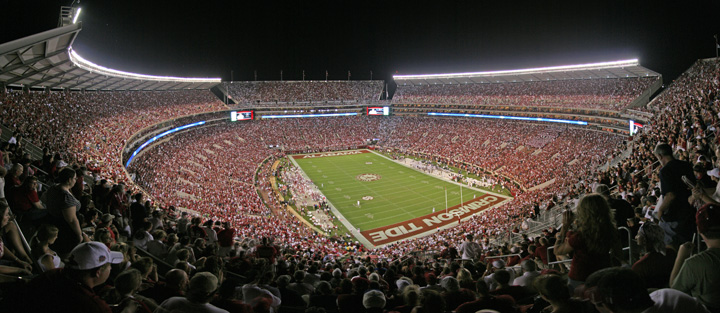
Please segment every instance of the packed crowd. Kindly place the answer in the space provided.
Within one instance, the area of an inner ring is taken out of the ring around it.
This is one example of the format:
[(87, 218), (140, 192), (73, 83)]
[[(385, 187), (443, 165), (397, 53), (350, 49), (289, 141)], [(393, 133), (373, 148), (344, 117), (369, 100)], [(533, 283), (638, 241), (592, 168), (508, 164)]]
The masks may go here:
[(565, 80), (478, 84), (451, 84), (443, 85), (431, 84), (410, 86), (398, 84), (398, 88), (393, 97), (393, 103), (468, 104), (503, 106), (522, 106), (579, 107), (612, 110), (622, 110), (651, 86), (659, 77), (643, 77), (641, 78), (599, 79)]
[(281, 103), (285, 105), (300, 102), (322, 103), (326, 101), (338, 102), (336, 101), (350, 102), (379, 100), (383, 87), (383, 81), (259, 81), (253, 82), (229, 82), (224, 84), (230, 96), (241, 106), (263, 106), (269, 103)]
[[(555, 179), (558, 186), (568, 186), (577, 182), (572, 177), (579, 177), (608, 161), (600, 155), (610, 155), (620, 139), (598, 132), (505, 122), (468, 120), (464, 121), (399, 117), (380, 119), (369, 117), (328, 118), (321, 124), (312, 119), (262, 120), (251, 123), (217, 125), (182, 134), (145, 152), (134, 160), (129, 170), (136, 174), (136, 182), (151, 194), (164, 206), (172, 204), (181, 207), (192, 208), (210, 218), (241, 219), (247, 214), (270, 214), (263, 205), (253, 183), (254, 171), (262, 159), (273, 152), (280, 157), (278, 150), (271, 150), (269, 146), (280, 147), (292, 151), (336, 150), (365, 144), (369, 138), (379, 138), (381, 145), (403, 151), (419, 152), (424, 156), (452, 155), (455, 159), (450, 165), (461, 167), (480, 176), (486, 170), (494, 171), (529, 187)], [(514, 203), (497, 212), (509, 212), (514, 221), (528, 216), (527, 208), (532, 202), (542, 200), (541, 191), (521, 196)], [(511, 223), (505, 219), (494, 219), (496, 212), (469, 222), (484, 226), (487, 233), (496, 236), (512, 229)], [(545, 141), (550, 142), (540, 149), (522, 149), (529, 141), (536, 146)], [(484, 158), (477, 158), (477, 150), (497, 149), (495, 154), (486, 153)], [(554, 132), (564, 132), (563, 136), (554, 140), (546, 139)], [(269, 186), (263, 186), (262, 192), (270, 193)], [(595, 154), (584, 154), (583, 151), (595, 151)], [(523, 172), (522, 165), (532, 170)], [(228, 180), (218, 184), (218, 179)], [(488, 138), (484, 142), (476, 138)], [(572, 161), (572, 166), (564, 166)]]
[(40, 143), (51, 151), (59, 152), (66, 161), (77, 161), (105, 177), (115, 181), (127, 180), (120, 156), (126, 140), (136, 132), (144, 128), (166, 120), (203, 112), (222, 110), (227, 108), (209, 91), (180, 91), (140, 92), (130, 91), (126, 92), (70, 92), (30, 93), (14, 92), (0, 93), (0, 119), (4, 125), (12, 128), (32, 142)]
[[(320, 190), (313, 183), (310, 179), (304, 176), (301, 170), (297, 167), (290, 167), (281, 172), (282, 186), (279, 185), (280, 191), (285, 193), (290, 192), (293, 199), (298, 199), (297, 203), (298, 203), (301, 211), (303, 207), (325, 202), (326, 199)], [(322, 188), (324, 186), (318, 186)], [(289, 186), (292, 188), (287, 188)]]
[[(47, 160), (29, 160), (17, 143), (20, 132), (33, 139), (44, 136), (31, 121), (51, 119), (18, 119), (28, 124), (10, 123), (20, 130), (2, 148), (4, 195), (10, 207), (0, 201), (3, 233), (0, 280), (13, 286), (4, 289), (2, 306), (10, 311), (50, 312), (65, 311), (109, 312), (114, 311), (301, 312), (474, 312), (484, 308), (498, 311), (615, 312), (720, 311), (717, 254), (720, 249), (720, 199), (711, 184), (720, 178), (720, 150), (717, 143), (720, 72), (719, 60), (700, 60), (649, 106), (657, 112), (652, 121), (632, 143), (632, 156), (604, 172), (595, 170), (620, 148), (604, 135), (570, 129), (533, 128), (520, 124), (507, 128), (515, 139), (475, 142), (465, 133), (484, 133), (465, 120), (398, 119), (339, 118), (325, 125), (315, 125), (312, 120), (263, 121), (229, 125), (222, 124), (176, 135), (172, 140), (153, 147), (135, 161), (137, 178), (157, 200), (155, 205), (121, 185), (92, 179), (92, 170), (112, 179), (114, 171), (94, 166), (93, 151), (48, 140), (53, 150), (69, 155), (66, 159), (49, 153)], [(283, 156), (269, 145), (308, 151), (360, 145), (370, 138), (391, 138), (398, 149), (413, 151), (471, 170), (491, 168), (532, 184), (544, 181), (543, 173), (524, 173), (511, 167), (486, 167), (460, 147), (470, 144), (479, 149), (509, 146), (513, 153), (549, 153), (533, 164), (557, 170), (552, 160), (571, 150), (575, 157), (563, 160), (564, 168), (554, 174), (555, 183), (543, 189), (517, 193), (513, 202), (430, 236), (394, 244), (369, 252), (349, 239), (328, 238), (312, 232), (281, 210), (269, 191), (270, 162), (261, 163), (264, 158)], [(552, 229), (512, 245), (490, 244), (490, 238), (515, 230), (513, 225), (544, 208), (550, 212), (569, 200), (578, 204), (574, 214), (564, 212), (562, 229)], [(621, 242), (615, 228), (623, 222), (636, 231), (637, 245), (647, 254), (628, 269), (618, 268)], [(38, 229), (31, 251), (23, 247), (10, 211), (17, 215), (21, 226)], [(31, 164), (52, 169), (44, 180), (53, 186), (39, 190)], [(552, 246), (559, 260), (573, 253), (570, 269), (551, 266), (547, 251)], [(706, 247), (692, 255), (688, 226), (696, 227)], [(704, 183), (687, 191), (672, 167)], [(427, 260), (412, 258), (412, 251), (440, 251), (439, 256)], [(201, 214), (191, 218), (168, 204), (181, 203)], [(244, 206), (236, 217), (217, 210), (217, 206)], [(34, 96), (3, 95), (3, 109), (12, 101)], [(156, 262), (170, 263), (171, 271), (158, 273)], [(617, 188), (623, 200), (610, 196), (606, 186)], [(137, 248), (150, 251), (154, 258), (137, 257)], [(433, 123), (442, 124), (449, 132), (434, 132)], [(576, 300), (569, 291), (585, 296), (589, 301)], [(426, 148), (436, 141), (444, 141), (447, 146)], [(167, 153), (166, 159), (153, 159), (153, 155)], [(224, 270), (243, 276), (228, 278)], [(207, 189), (224, 185), (217, 194)], [(223, 156), (235, 161), (218, 164)], [(661, 288), (648, 294), (646, 287)], [(166, 210), (153, 210), (158, 204)], [(520, 270), (509, 268), (520, 263)]]
[(473, 164), (480, 168), (510, 177), (528, 188), (544, 183), (554, 178), (559, 179), (566, 177), (574, 180), (605, 163), (621, 150), (621, 138), (615, 135), (572, 128), (490, 120), (454, 119), (398, 118), (392, 134), (388, 134), (387, 140), (380, 141), (380, 145), (404, 151), (415, 152), (431, 156), (444, 156), (461, 163)]
[(452, 109), (465, 111), (469, 112), (472, 111), (503, 112), (501, 111), (536, 113), (552, 113), (570, 115), (575, 115), (592, 116), (600, 118), (609, 118), (618, 119), (622, 118), (627, 114), (631, 114), (636, 115), (645, 113), (636, 109), (629, 109), (624, 112), (612, 111), (599, 109), (578, 107), (535, 107), (529, 106), (489, 105), (463, 104), (435, 104), (413, 103), (393, 103), (393, 109), (396, 110), (406, 108), (432, 110), (434, 111), (446, 109)]

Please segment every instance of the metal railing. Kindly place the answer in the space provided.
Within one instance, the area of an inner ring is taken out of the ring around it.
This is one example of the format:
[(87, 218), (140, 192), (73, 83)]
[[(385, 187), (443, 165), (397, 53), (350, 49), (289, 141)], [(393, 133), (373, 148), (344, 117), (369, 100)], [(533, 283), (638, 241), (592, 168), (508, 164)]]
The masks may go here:
[(31, 248), (19, 224), (18, 224), (16, 219), (12, 219), (12, 221), (17, 229), (21, 240), (23, 245), (27, 252), (30, 256), (32, 255), (31, 250)]
[(628, 242), (628, 246), (622, 248), (622, 251), (628, 251), (628, 264), (631, 265), (633, 264), (633, 250), (632, 245), (633, 247), (632, 239), (633, 241), (632, 234), (632, 233), (630, 229), (626, 227), (618, 227), (618, 231), (623, 230), (627, 232)]
[(551, 251), (554, 250), (555, 246), (551, 246), (547, 248), (547, 255), (548, 263), (547, 265), (549, 266), (557, 264), (568, 263), (572, 262), (572, 259), (560, 260), (550, 262), (551, 258)]
[(486, 256), (485, 258), (486, 260), (489, 259), (508, 258), (507, 257), (517, 256), (519, 257), (522, 255), (518, 253), (519, 254), (511, 254), (496, 256)]
[[(630, 229), (626, 227), (618, 227), (618, 230), (623, 230), (627, 232), (628, 240), (628, 247), (622, 247), (621, 251), (628, 251), (628, 264), (631, 265), (633, 264), (633, 255), (632, 238), (632, 234)], [(550, 262), (548, 262), (548, 266), (549, 265), (559, 264), (572, 262), (572, 259), (565, 260), (561, 260)], [(552, 246), (547, 248), (547, 257), (548, 261), (551, 259), (551, 252), (556, 247)]]

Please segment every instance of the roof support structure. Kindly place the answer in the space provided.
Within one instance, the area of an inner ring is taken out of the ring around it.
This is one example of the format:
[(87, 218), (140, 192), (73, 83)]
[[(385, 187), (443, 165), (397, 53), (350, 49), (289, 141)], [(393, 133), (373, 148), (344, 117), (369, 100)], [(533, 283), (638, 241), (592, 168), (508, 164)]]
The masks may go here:
[(136, 89), (140, 86), (148, 82), (141, 80), (136, 80), (138, 81), (133, 81), (135, 82), (132, 86), (127, 88), (126, 90), (132, 90)]
[(37, 44), (44, 43), (49, 40), (55, 39), (55, 38), (67, 35), (72, 34), (72, 39), (69, 43), (68, 46), (72, 45), (74, 38), (81, 29), (81, 23), (78, 23), (53, 29), (40, 33), (26, 37), (0, 45), (0, 55), (13, 51), (17, 51), (31, 47)]
[(93, 83), (90, 85), (85, 87), (84, 89), (94, 90), (97, 89), (99, 89), (95, 87), (104, 83), (106, 83), (108, 81), (108, 77), (104, 76), (97, 76), (93, 78), (96, 79), (100, 78), (100, 80), (96, 82), (94, 80)]
[(57, 67), (70, 61), (68, 59), (57, 64), (50, 65), (40, 69), (34, 69), (28, 68), (28, 72), (27, 72), (23, 75), (6, 81), (7, 84), (12, 84), (23, 79), (25, 79), (34, 75)]
[[(88, 82), (93, 80), (96, 77), (91, 77), (83, 81), (80, 81), (73, 85), (68, 86), (67, 88), (72, 89), (80, 86)], [(89, 72), (85, 72), (87, 73), (81, 75), (78, 78), (82, 77), (88, 74), (93, 74)]]
[[(74, 74), (74, 76), (68, 77), (62, 77), (59, 81), (52, 85), (50, 85), (50, 88), (54, 88), (59, 87), (59, 86), (72, 81), (72, 80), (76, 80), (83, 77), (85, 75), (89, 73), (84, 72), (78, 73), (80, 74), (75, 74), (71, 71), (67, 71), (66, 74)], [(61, 88), (71, 89), (70, 88), (72, 87), (68, 86), (65, 86)]]
[(25, 60), (21, 59), (21, 63), (12, 65), (11, 66), (12, 62), (8, 64), (5, 68), (0, 69), (0, 74), (7, 73), (12, 71), (23, 67), (28, 65), (32, 65), (36, 63), (50, 58), (62, 54), (66, 52), (62, 50), (60, 50), (47, 54), (44, 56), (36, 57), (31, 59)]
[(35, 84), (40, 85), (52, 79), (63, 76), (67, 73), (65, 72), (59, 72), (59, 73), (54, 75), (45, 77), (42, 79), (35, 82)]
[(125, 87), (134, 83), (136, 81), (125, 79), (122, 80), (117, 83), (123, 82), (125, 83), (121, 84), (117, 87), (115, 88), (118, 90), (125, 90)]

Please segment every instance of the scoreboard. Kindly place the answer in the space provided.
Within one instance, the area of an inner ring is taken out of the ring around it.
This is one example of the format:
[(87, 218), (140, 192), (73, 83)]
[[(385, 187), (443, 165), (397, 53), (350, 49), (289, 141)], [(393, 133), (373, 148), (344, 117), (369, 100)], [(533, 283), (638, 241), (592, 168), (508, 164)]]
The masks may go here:
[(643, 125), (632, 120), (629, 120), (629, 124), (630, 136), (631, 136), (639, 132), (639, 129), (644, 127)]
[(252, 120), (254, 117), (254, 113), (251, 109), (247, 111), (231, 111), (230, 113), (230, 117), (231, 121), (233, 121)]
[(390, 115), (390, 109), (387, 105), (383, 107), (367, 107), (366, 112), (367, 116), (386, 116)]

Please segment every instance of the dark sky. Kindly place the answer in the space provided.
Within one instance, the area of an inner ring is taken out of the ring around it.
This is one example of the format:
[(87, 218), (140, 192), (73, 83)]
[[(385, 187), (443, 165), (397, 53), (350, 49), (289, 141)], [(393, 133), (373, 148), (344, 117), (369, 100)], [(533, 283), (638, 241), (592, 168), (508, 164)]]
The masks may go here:
[[(389, 79), (396, 71), (401, 74), (415, 74), (499, 70), (608, 61), (639, 58), (642, 65), (663, 74), (665, 82), (672, 80), (699, 58), (714, 57), (714, 34), (720, 33), (720, 1), (701, 0), (687, 1), (456, 1), (411, 2), (386, 0), (283, 1), (277, 0), (243, 1), (81, 0), (83, 29), (74, 43), (74, 49), (83, 57), (98, 64), (115, 69), (154, 75), (218, 77), (228, 80), (233, 69), (235, 80), (253, 80), (253, 71), (257, 70), (259, 80), (279, 80), (281, 69), (285, 80), (300, 80), (305, 69), (307, 79), (323, 79), (327, 68), (331, 79), (347, 79), (347, 70), (352, 71), (352, 79), (369, 79), (372, 70), (374, 79)], [(69, 5), (72, 1), (0, 0), (0, 42), (5, 42), (56, 27), (60, 5)]]

